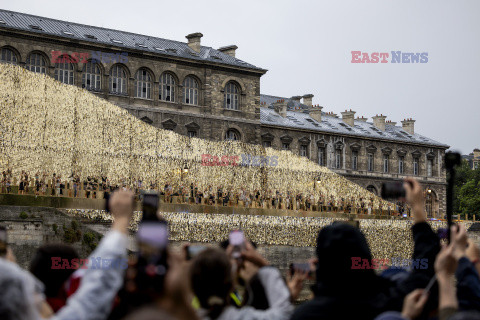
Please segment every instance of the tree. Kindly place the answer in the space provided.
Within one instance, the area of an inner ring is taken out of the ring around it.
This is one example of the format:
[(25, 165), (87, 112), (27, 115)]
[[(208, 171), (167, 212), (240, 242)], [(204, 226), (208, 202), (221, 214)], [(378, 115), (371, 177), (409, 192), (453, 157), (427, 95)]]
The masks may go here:
[(462, 216), (471, 218), (474, 214), (478, 219), (480, 216), (480, 169), (471, 170), (467, 161), (463, 161), (461, 165), (457, 169), (457, 173), (454, 188), (454, 201), (453, 205), (455, 213), (460, 213)]

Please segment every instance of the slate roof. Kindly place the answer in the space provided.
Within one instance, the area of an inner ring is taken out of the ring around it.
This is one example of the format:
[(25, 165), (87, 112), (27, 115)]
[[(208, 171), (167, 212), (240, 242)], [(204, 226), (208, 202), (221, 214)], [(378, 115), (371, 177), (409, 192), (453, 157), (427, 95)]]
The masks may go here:
[[(353, 127), (344, 123), (341, 117), (337, 118), (322, 111), (322, 119), (321, 124), (312, 118), (308, 113), (309, 107), (291, 99), (274, 96), (265, 95), (261, 94), (260, 100), (262, 105), (260, 109), (260, 118), (261, 124), (316, 131), (320, 132), (342, 134), (353, 136), (390, 140), (397, 142), (406, 142), (419, 144), (430, 145), (438, 147), (449, 148), (449, 146), (436, 141), (416, 133), (412, 135), (403, 130), (401, 126), (395, 126), (386, 124), (386, 128), (384, 132), (378, 129), (370, 122), (355, 120)], [(271, 104), (283, 98), (287, 102), (287, 114), (285, 118), (279, 115), (273, 108)], [(291, 111), (296, 107), (298, 111)]]
[(200, 52), (197, 53), (188, 47), (187, 43), (122, 31), (86, 25), (43, 17), (0, 9), (0, 28), (13, 29), (26, 31), (34, 33), (52, 35), (73, 40), (80, 40), (100, 44), (105, 44), (121, 48), (132, 49), (151, 52), (165, 56), (178, 57), (186, 58), (192, 60), (252, 69), (262, 72), (267, 72), (265, 70), (219, 51), (210, 47), (202, 46)]

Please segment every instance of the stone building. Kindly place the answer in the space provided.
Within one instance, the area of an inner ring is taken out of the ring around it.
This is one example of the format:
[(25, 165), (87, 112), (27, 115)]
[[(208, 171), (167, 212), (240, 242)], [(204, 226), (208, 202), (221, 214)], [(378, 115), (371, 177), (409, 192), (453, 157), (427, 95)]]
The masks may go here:
[(467, 155), (463, 155), (462, 158), (468, 162), (469, 166), (472, 170), (479, 169), (480, 167), (480, 149), (477, 148), (473, 150), (473, 152)]
[(76, 85), (126, 109), (132, 114), (151, 125), (186, 135), (215, 140), (237, 140), (295, 152), (331, 169), (379, 195), (382, 182), (398, 180), (410, 175), (419, 176), (428, 198), (427, 207), (429, 215), (438, 217), (445, 211), (445, 170), (443, 164), (444, 153), (448, 146), (420, 135), (414, 131), (414, 119), (403, 120), (401, 128), (381, 115), (373, 116), (373, 123), (367, 122), (367, 118), (356, 118), (353, 110), (342, 112), (341, 118), (312, 104), (313, 94), (286, 98), (260, 94), (260, 77), (268, 71), (236, 58), (237, 46), (231, 45), (216, 49), (201, 45), (202, 33), (193, 33), (186, 36), (187, 43), (57, 20), (4, 10), (0, 10), (0, 61), (20, 65), (32, 71), (46, 74), (64, 83)]

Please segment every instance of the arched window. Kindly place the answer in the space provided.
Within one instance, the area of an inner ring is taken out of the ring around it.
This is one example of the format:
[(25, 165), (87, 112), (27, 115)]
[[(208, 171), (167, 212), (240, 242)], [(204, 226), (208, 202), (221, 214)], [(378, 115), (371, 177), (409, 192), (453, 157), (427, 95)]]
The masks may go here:
[(225, 88), (224, 99), (224, 104), (226, 109), (237, 110), (239, 110), (239, 90), (236, 84), (232, 82), (228, 82)]
[(239, 141), (240, 139), (240, 134), (237, 130), (233, 129), (229, 129), (226, 133), (225, 138), (225, 140), (235, 141)]
[(114, 65), (111, 70), (110, 73), (110, 93), (124, 95), (128, 94), (127, 93), (127, 73), (124, 67), (123, 67), (119, 65)]
[(171, 74), (167, 73), (163, 73), (160, 78), (159, 93), (159, 100), (174, 102), (175, 100), (175, 80), (174, 78)]
[(27, 57), (26, 62), (26, 69), (31, 71), (34, 72), (39, 73), (46, 74), (46, 63), (45, 59), (41, 54), (37, 53), (32, 53)]
[(88, 61), (88, 62), (84, 64), (82, 74), (82, 88), (89, 90), (97, 91), (101, 91), (101, 72), (100, 68), (97, 63), (93, 63), (92, 61)]
[(1, 50), (1, 54), (0, 61), (4, 63), (13, 64), (17, 64), (17, 57), (14, 52), (13, 50), (6, 48), (2, 48)]
[(143, 68), (141, 68), (136, 72), (135, 79), (135, 84), (136, 92), (135, 96), (141, 98), (147, 99), (151, 99), (151, 94), (152, 82), (150, 74), (147, 69)]
[(198, 105), (198, 83), (193, 77), (187, 76), (189, 77), (186, 77), (183, 84), (184, 88), (184, 102), (185, 104)]
[(59, 63), (55, 63), (55, 70), (54, 74), (55, 80), (57, 80), (63, 83), (68, 84), (74, 84), (74, 67), (72, 63), (66, 61), (71, 61), (71, 58), (66, 58), (65, 56), (64, 62)]

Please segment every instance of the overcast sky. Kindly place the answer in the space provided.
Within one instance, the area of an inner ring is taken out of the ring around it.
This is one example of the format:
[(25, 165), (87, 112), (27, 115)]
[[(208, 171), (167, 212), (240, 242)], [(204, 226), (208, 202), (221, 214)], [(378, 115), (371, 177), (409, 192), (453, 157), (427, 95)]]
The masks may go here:
[[(288, 97), (310, 93), (314, 94), (313, 103), (324, 106), (324, 110), (339, 113), (347, 108), (357, 111), (357, 116), (371, 117), (381, 113), (388, 116), (387, 120), (399, 122), (405, 118), (414, 118), (416, 132), (451, 146), (465, 154), (480, 146), (480, 0), (367, 1), (247, 0), (232, 1), (218, 0), (128, 1), (84, 0), (80, 1), (17, 0), (2, 1), (1, 8), (96, 26), (121, 30), (186, 42), (185, 35), (194, 32), (203, 32), (202, 45), (215, 48), (233, 44), (238, 46), (237, 57), (255, 65), (270, 70), (261, 79), (261, 93)], [(411, 64), (399, 63), (353, 64), (351, 51), (380, 52), (400, 51), (417, 53), (428, 52), (428, 62)]]

